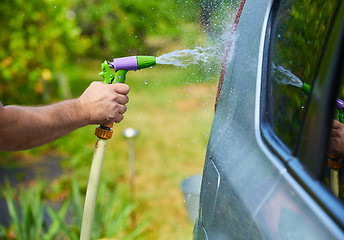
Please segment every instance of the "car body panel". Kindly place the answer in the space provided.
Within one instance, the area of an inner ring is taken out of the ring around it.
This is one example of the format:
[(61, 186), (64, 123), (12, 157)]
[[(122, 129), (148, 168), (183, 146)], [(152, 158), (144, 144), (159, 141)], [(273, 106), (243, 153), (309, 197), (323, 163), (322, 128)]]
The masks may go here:
[[(262, 69), (265, 42), (267, 38), (266, 31), (271, 8), (273, 4), (273, 0), (247, 0), (243, 10), (239, 24), (234, 36), (223, 85), (208, 144), (201, 189), (199, 218), (195, 225), (194, 234), (195, 239), (312, 239), (339, 239), (344, 236), (343, 232), (324, 211), (288, 172), (284, 162), (280, 161), (274, 152), (264, 143), (260, 128), (260, 104)], [(291, 155), (289, 161), (294, 160)]]

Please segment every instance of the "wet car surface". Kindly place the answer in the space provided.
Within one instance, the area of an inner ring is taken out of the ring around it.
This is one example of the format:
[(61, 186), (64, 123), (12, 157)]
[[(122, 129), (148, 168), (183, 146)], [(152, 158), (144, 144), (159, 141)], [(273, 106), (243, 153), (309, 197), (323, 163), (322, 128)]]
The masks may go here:
[[(194, 230), (194, 239), (344, 239), (344, 214), (342, 182), (340, 177), (339, 197), (335, 196), (329, 185), (331, 170), (328, 166), (328, 143), (335, 106), (336, 97), (341, 97), (341, 83), (343, 79), (344, 41), (344, 3), (340, 1), (300, 1), (246, 0), (228, 57), (224, 79), (207, 149), (201, 189), (199, 215)], [(304, 94), (301, 89), (303, 83), (311, 85), (312, 89), (309, 95)]]

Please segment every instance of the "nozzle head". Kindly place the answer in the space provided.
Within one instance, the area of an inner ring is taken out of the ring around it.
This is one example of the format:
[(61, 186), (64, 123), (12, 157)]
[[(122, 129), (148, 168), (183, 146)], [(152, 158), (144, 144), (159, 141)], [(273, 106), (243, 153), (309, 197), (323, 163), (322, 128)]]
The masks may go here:
[(140, 68), (138, 68), (138, 62), (135, 56), (132, 56), (128, 57), (116, 58), (113, 60), (114, 61), (110, 63), (112, 68), (114, 68), (115, 71), (122, 70), (130, 71), (131, 70), (135, 71)]
[(156, 60), (154, 56), (129, 56), (131, 57), (115, 58), (110, 64), (112, 69), (113, 67), (115, 71), (122, 70), (130, 71), (131, 70), (136, 71), (136, 70), (150, 67), (156, 64)]
[(137, 58), (138, 69), (148, 68), (155, 65), (156, 63), (156, 58), (153, 56), (139, 56), (135, 57)]
[(311, 86), (309, 84), (305, 83), (303, 83), (302, 87), (302, 91), (307, 95), (309, 95), (311, 91)]

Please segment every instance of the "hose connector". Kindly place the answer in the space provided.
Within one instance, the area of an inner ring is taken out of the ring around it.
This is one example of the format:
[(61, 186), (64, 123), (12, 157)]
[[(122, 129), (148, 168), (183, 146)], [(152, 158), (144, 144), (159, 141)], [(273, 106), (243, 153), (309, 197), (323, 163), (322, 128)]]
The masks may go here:
[(97, 126), (99, 127), (96, 127), (95, 131), (95, 135), (100, 138), (105, 139), (111, 139), (111, 138), (113, 134), (113, 130), (112, 132), (111, 128), (102, 126)]

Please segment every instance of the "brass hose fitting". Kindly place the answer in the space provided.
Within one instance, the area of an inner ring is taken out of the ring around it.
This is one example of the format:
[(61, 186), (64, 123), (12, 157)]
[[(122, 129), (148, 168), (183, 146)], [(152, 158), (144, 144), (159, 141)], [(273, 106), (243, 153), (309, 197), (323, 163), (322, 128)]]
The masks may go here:
[(96, 127), (95, 131), (95, 135), (100, 138), (105, 139), (111, 139), (113, 132), (111, 129), (112, 128), (101, 126), (97, 126), (99, 127)]

